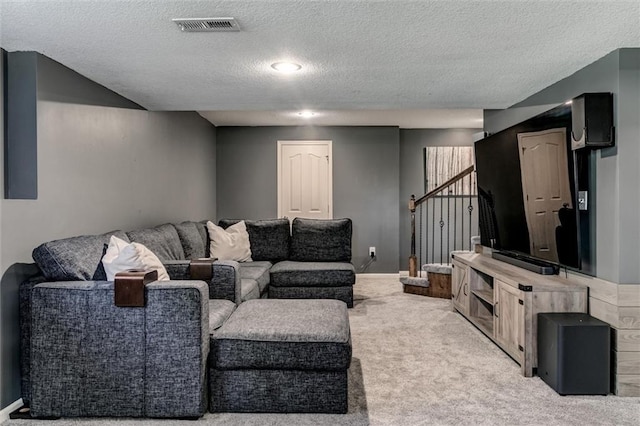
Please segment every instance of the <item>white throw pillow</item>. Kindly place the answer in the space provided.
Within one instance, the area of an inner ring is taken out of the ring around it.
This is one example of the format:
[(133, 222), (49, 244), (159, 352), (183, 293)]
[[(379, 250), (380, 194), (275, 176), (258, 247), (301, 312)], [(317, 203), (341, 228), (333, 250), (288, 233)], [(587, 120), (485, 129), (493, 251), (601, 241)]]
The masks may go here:
[(245, 222), (241, 221), (227, 228), (226, 230), (216, 225), (208, 220), (207, 227), (210, 239), (210, 256), (222, 260), (232, 260), (240, 262), (252, 262), (249, 237), (246, 227)]
[(115, 236), (111, 236), (107, 250), (102, 260), (106, 275), (108, 281), (114, 281), (116, 273), (125, 271), (130, 269), (153, 270), (158, 270), (158, 281), (166, 281), (170, 280), (167, 272), (163, 264), (153, 252), (143, 245), (139, 243), (129, 243)]

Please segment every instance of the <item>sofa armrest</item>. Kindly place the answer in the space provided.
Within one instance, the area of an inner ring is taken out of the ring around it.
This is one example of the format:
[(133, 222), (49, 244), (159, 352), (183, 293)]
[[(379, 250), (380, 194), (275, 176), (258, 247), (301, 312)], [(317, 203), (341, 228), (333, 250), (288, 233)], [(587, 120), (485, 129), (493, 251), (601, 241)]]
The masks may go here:
[(21, 387), (21, 396), (24, 403), (28, 405), (30, 400), (30, 368), (31, 346), (31, 294), (33, 287), (46, 281), (45, 276), (39, 275), (21, 283), (19, 287), (20, 345), (20, 365)]
[(166, 260), (162, 262), (171, 280), (189, 280), (189, 268), (190, 260)]
[(234, 261), (219, 261), (214, 262), (212, 265), (213, 269), (213, 277), (209, 285), (209, 294), (211, 299), (227, 299), (239, 305), (242, 301), (241, 296), (241, 280), (239, 263)]
[(200, 281), (157, 281), (147, 285), (146, 328), (146, 378), (145, 401), (146, 417), (200, 417), (207, 411), (207, 385), (206, 376), (207, 362), (210, 346), (209, 313), (209, 302), (208, 286)]
[[(221, 261), (219, 260), (212, 263), (212, 279), (208, 282), (210, 299), (224, 299), (229, 300), (237, 304), (241, 304), (241, 280), (238, 262), (232, 261)], [(187, 280), (191, 279), (189, 270), (190, 260), (180, 260), (176, 261), (164, 261), (163, 264), (172, 280)]]
[(45, 283), (33, 287), (31, 298), (31, 412), (34, 417), (61, 416), (200, 417), (206, 410), (206, 362), (209, 349), (208, 286), (200, 281), (156, 281), (145, 286), (146, 305), (142, 307), (118, 307), (114, 305), (113, 282), (82, 281)]

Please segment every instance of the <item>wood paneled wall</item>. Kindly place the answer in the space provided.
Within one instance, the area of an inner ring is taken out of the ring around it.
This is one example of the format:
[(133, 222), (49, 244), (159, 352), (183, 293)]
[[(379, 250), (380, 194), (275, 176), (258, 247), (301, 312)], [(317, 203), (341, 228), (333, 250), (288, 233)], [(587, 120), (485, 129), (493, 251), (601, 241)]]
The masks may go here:
[(589, 286), (589, 312), (592, 316), (610, 324), (612, 328), (612, 389), (615, 394), (621, 396), (640, 396), (640, 284), (618, 284), (595, 278), (591, 278), (572, 274), (571, 279)]

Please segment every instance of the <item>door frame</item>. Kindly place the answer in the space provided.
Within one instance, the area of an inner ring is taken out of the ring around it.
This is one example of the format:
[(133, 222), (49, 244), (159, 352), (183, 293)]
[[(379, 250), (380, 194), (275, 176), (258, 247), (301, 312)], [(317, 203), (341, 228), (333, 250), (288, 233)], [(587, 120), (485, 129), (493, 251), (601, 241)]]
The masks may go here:
[[(279, 218), (283, 217), (282, 206), (282, 164), (281, 165), (282, 147), (285, 145), (323, 145), (328, 146), (328, 153), (329, 157), (328, 166), (328, 186), (327, 190), (328, 202), (328, 212), (329, 218), (333, 218), (333, 165), (332, 144), (332, 140), (278, 140), (277, 143), (277, 217)], [(291, 220), (294, 218), (288, 218)]]

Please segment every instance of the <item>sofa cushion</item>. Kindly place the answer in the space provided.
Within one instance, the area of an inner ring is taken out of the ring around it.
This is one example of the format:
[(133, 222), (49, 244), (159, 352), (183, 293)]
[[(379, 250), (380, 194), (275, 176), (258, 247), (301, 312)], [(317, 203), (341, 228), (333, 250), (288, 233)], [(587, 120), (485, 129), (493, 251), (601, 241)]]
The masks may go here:
[(164, 224), (156, 227), (130, 231), (126, 232), (130, 241), (141, 243), (154, 253), (161, 261), (177, 260), (181, 260), (185, 259), (185, 254), (176, 229), (172, 224)]
[(343, 370), (349, 367), (351, 356), (351, 346), (349, 322), (346, 303), (334, 300), (291, 300), (262, 299), (246, 301), (239, 306), (221, 328), (212, 334), (211, 357), (212, 367), (220, 369), (258, 369)]
[(208, 257), (208, 250), (206, 244), (206, 238), (203, 240), (202, 234), (198, 228), (201, 228), (206, 231), (202, 225), (198, 223), (189, 221), (186, 221), (179, 224), (173, 224), (176, 230), (184, 251), (184, 255), (186, 259), (195, 259)]
[(260, 299), (261, 294), (260, 293), (260, 289), (257, 281), (253, 279), (249, 279), (245, 278), (246, 279), (241, 279), (241, 301), (244, 302), (254, 299)]
[(236, 307), (235, 303), (228, 300), (222, 299), (209, 299), (208, 303), (209, 305), (209, 332), (211, 333), (221, 327), (224, 323), (232, 314)]
[(112, 234), (128, 242), (128, 236), (122, 231), (113, 231), (102, 235), (87, 235), (57, 240), (44, 243), (33, 250), (32, 257), (48, 281), (107, 280), (101, 262), (105, 249), (108, 244)]
[(284, 261), (278, 263), (271, 268), (270, 273), (270, 285), (276, 287), (338, 287), (348, 285), (353, 285), (355, 282), (355, 269), (352, 264), (345, 262), (306, 262)]
[[(268, 261), (275, 262), (289, 258), (290, 240), (290, 225), (288, 219), (269, 219), (267, 220), (245, 220), (246, 225), (251, 247), (252, 259), (255, 261)], [(241, 220), (234, 219), (223, 219), (219, 221), (219, 226), (225, 229)]]
[(207, 224), (210, 220), (202, 220), (204, 221), (196, 222), (198, 231), (201, 235), (202, 238), (205, 245), (205, 249), (208, 255), (208, 250), (210, 243), (210, 241), (208, 233)]
[(270, 274), (269, 272), (272, 265), (270, 262), (264, 261), (259, 262), (245, 262), (240, 265), (240, 275), (242, 279), (252, 279), (256, 281), (258, 285), (261, 295), (265, 290), (269, 284), (270, 278)]
[(352, 223), (350, 218), (325, 220), (294, 218), (292, 226), (292, 232), (290, 260), (299, 261), (322, 262), (349, 262), (351, 258)]
[(190, 260), (176, 260), (174, 261), (164, 261), (163, 264), (171, 280), (186, 280), (190, 279)]
[(333, 299), (342, 301), (347, 304), (348, 309), (354, 307), (353, 294), (353, 286), (348, 285), (339, 287), (331, 286), (332, 287), (324, 286), (320, 287), (298, 286), (289, 287), (271, 286), (269, 289), (269, 297), (273, 299)]

